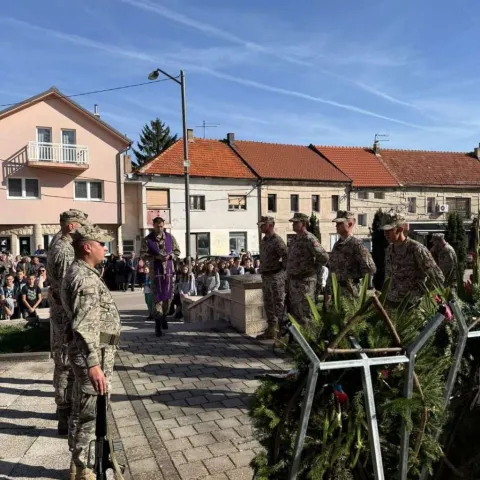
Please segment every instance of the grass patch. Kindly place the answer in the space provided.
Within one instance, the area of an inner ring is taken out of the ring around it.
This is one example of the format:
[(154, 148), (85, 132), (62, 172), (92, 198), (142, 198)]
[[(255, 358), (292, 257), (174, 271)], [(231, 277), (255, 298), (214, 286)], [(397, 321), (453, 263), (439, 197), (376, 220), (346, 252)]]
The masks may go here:
[(5, 353), (43, 352), (47, 352), (50, 351), (50, 337), (49, 324), (40, 324), (40, 326), (35, 327), (27, 325), (23, 326), (0, 325), (0, 354)]

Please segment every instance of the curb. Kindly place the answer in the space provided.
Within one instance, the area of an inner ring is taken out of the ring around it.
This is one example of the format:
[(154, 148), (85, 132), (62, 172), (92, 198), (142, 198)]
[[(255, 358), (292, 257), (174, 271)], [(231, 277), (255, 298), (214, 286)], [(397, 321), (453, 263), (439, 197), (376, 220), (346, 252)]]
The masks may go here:
[(50, 352), (24, 352), (20, 353), (10, 353), (0, 354), (0, 362), (3, 361), (48, 361), (51, 357)]

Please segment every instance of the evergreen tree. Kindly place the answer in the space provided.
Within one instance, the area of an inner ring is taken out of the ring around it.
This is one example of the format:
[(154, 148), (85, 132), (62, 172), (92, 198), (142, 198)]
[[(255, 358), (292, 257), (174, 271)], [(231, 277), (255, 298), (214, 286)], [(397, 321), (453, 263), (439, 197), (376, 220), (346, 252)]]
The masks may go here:
[(149, 124), (145, 124), (140, 135), (140, 139), (137, 143), (138, 150), (133, 148), (136, 158), (136, 163), (140, 166), (154, 158), (178, 140), (177, 135), (171, 135), (170, 128), (158, 118), (154, 119)]
[(378, 290), (382, 289), (385, 279), (385, 251), (389, 243), (384, 234), (384, 231), (380, 229), (384, 222), (384, 216), (386, 215), (380, 208), (376, 213), (374, 217), (371, 229), (372, 243), (372, 256), (377, 270), (373, 280), (374, 287)]
[(319, 220), (316, 215), (312, 212), (309, 222), (307, 226), (307, 230), (315, 236), (319, 241), (321, 244), (321, 235), (319, 223)]
[(467, 237), (462, 218), (457, 212), (453, 212), (448, 215), (446, 234), (445, 232), (445, 239), (454, 249), (457, 255), (459, 278), (462, 278), (466, 267), (467, 251)]

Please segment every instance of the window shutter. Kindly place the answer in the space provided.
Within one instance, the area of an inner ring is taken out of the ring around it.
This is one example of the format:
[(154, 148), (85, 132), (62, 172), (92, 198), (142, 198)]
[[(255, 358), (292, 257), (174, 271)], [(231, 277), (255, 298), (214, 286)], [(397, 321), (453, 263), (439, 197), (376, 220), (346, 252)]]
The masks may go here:
[(168, 194), (168, 190), (147, 189), (146, 192), (147, 209), (153, 209), (157, 208), (162, 209), (169, 209)]

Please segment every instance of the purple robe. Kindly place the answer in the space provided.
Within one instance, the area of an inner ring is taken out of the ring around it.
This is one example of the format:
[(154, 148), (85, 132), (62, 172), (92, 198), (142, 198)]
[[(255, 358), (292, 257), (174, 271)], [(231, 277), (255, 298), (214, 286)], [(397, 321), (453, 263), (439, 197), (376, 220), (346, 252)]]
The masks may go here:
[[(155, 259), (153, 264), (154, 282), (154, 297), (156, 302), (168, 301), (172, 298), (173, 286), (174, 265), (173, 260), (167, 260), (163, 263), (160, 259)], [(154, 232), (151, 232), (147, 237), (148, 254), (154, 257), (161, 254), (156, 236)], [(165, 243), (165, 255), (167, 258), (173, 254), (172, 249), (172, 238), (170, 234), (164, 231)]]

